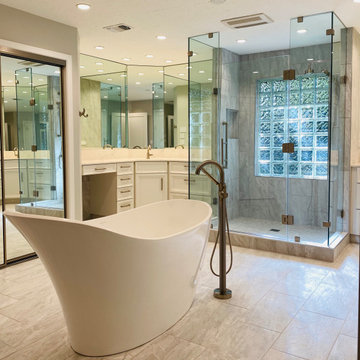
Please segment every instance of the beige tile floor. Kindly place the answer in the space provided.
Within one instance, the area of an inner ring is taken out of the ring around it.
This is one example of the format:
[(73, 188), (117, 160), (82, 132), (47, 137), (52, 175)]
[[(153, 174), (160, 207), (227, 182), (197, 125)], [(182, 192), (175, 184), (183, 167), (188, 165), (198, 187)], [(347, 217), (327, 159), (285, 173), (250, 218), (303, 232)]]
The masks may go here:
[[(106, 358), (113, 360), (296, 360), (356, 360), (357, 343), (358, 245), (351, 244), (345, 249), (336, 262), (332, 264), (244, 248), (234, 248), (234, 267), (228, 277), (228, 285), (233, 291), (233, 298), (225, 302), (212, 298), (212, 289), (218, 284), (208, 267), (211, 243), (200, 275), (196, 298), (189, 312), (174, 326), (156, 339), (134, 350)], [(59, 304), (49, 279), (38, 259), (0, 270), (0, 359), (13, 360), (73, 360), (90, 359), (74, 353), (70, 347), (66, 329)]]

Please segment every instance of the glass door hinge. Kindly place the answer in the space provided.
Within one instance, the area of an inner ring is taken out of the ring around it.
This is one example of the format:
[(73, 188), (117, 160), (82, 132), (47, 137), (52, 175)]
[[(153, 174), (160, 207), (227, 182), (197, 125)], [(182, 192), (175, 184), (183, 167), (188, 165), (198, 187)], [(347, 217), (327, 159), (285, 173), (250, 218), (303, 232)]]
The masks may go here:
[(213, 95), (218, 95), (219, 91), (219, 89), (217, 88), (213, 88)]
[(188, 51), (187, 56), (188, 54), (188, 58), (189, 57), (193, 56), (193, 51)]
[(35, 104), (35, 100), (33, 97), (31, 100), (30, 98), (29, 104), (30, 106), (34, 106)]
[(335, 30), (332, 28), (326, 30), (326, 35), (335, 35)]
[(282, 146), (282, 152), (285, 153), (294, 153), (295, 149), (294, 151), (294, 145), (295, 147), (294, 143), (283, 143)]
[(302, 23), (304, 20), (303, 16), (299, 16), (298, 18), (297, 16), (297, 23)]
[(39, 191), (35, 190), (33, 190), (33, 197), (39, 197)]
[(208, 37), (209, 39), (213, 38), (213, 33), (208, 33)]
[(284, 70), (283, 73), (283, 80), (295, 80), (296, 76), (295, 75), (295, 69), (287, 69), (289, 70)]
[(294, 216), (292, 215), (282, 215), (282, 224), (291, 225), (295, 224), (294, 223)]
[(340, 217), (343, 218), (344, 218), (345, 214), (345, 212), (343, 208), (340, 212)]
[(323, 227), (328, 228), (332, 227), (331, 226), (331, 222), (329, 221), (325, 221), (327, 222), (323, 222)]
[(32, 145), (31, 147), (31, 151), (34, 152), (38, 151), (37, 150), (37, 145)]

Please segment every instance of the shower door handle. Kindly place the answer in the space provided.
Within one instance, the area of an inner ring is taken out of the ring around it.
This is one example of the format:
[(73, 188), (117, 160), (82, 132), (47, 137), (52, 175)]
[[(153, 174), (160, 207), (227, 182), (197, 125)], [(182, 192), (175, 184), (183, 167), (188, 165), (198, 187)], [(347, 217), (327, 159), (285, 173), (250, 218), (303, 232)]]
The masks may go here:
[(221, 163), (223, 167), (223, 168), (227, 168), (228, 160), (228, 123), (226, 122), (222, 122), (223, 128), (224, 126), (223, 132), (223, 136), (221, 139)]
[(161, 178), (161, 191), (163, 191), (164, 185), (164, 180), (165, 179)]

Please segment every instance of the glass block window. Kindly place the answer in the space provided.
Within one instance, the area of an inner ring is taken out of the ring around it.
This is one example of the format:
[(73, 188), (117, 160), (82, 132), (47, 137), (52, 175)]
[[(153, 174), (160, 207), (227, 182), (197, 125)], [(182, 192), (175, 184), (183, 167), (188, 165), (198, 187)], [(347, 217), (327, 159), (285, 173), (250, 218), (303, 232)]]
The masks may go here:
[[(280, 79), (257, 80), (256, 142), (255, 154), (256, 176), (290, 177), (295, 178), (326, 179), (328, 172), (328, 146), (329, 124), (329, 76), (322, 74), (309, 74), (298, 76), (295, 80), (287, 81)], [(295, 146), (295, 152), (291, 154), (282, 154), (282, 143), (293, 142)]]

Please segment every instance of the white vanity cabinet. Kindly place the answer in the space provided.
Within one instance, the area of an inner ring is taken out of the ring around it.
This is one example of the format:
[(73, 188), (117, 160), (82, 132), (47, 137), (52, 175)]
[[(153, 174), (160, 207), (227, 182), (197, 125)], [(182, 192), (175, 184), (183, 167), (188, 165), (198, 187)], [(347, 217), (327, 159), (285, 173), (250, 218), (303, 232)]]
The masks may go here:
[(14, 159), (10, 160), (4, 160), (5, 185), (5, 198), (8, 199), (18, 199), (20, 195), (19, 194), (19, 175), (18, 160)]
[(169, 162), (169, 199), (188, 199), (188, 187), (189, 183), (188, 172), (189, 167), (187, 162), (173, 161), (175, 162)]
[(164, 161), (141, 161), (137, 162), (136, 161), (135, 170), (136, 177), (135, 182), (135, 205), (136, 207), (159, 201), (166, 200), (168, 199), (168, 177), (167, 175), (168, 171), (167, 166), (168, 163)]
[(123, 163), (118, 163), (117, 166), (117, 213), (122, 212), (134, 208), (134, 162), (125, 162)]

